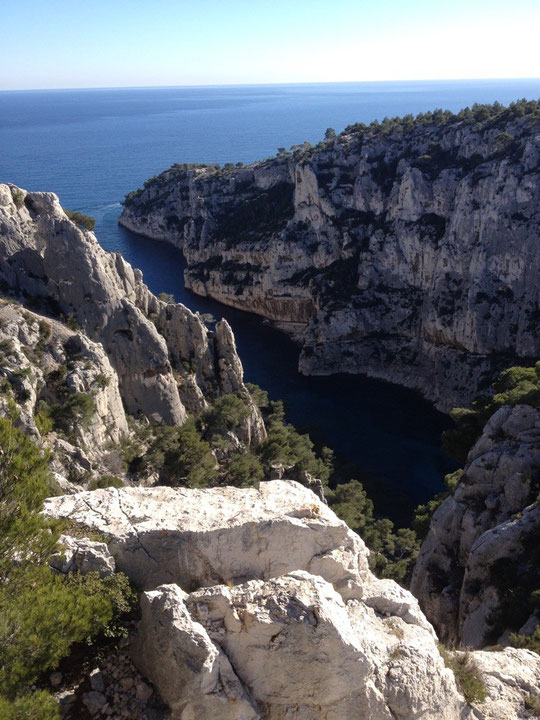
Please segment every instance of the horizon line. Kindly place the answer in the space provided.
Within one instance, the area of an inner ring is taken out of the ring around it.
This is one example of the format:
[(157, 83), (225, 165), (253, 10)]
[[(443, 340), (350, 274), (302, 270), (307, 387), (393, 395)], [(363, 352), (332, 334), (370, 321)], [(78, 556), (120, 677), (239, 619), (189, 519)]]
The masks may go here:
[(522, 76), (520, 77), (489, 77), (467, 78), (433, 78), (388, 80), (357, 80), (335, 81), (306, 81), (284, 82), (242, 83), (200, 84), (172, 85), (127, 85), (93, 86), (78, 87), (74, 86), (64, 87), (30, 88), (0, 89), (0, 93), (35, 92), (88, 91), (97, 90), (133, 90), (184, 89), (254, 87), (272, 87), (318, 85), (348, 85), (426, 83), (479, 82), (483, 81), (491, 82), (540, 81), (540, 76)]

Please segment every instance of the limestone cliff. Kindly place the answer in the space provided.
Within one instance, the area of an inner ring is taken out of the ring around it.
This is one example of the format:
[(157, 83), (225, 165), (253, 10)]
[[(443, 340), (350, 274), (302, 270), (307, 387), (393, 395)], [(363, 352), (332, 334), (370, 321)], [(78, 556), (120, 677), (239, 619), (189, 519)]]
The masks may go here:
[(215, 719), (246, 720), (349, 720), (355, 716), (373, 720), (467, 720), (526, 719), (526, 700), (540, 691), (540, 658), (526, 649), (479, 654), (478, 664), (472, 653), (467, 663), (485, 686), (485, 698), (473, 706), (466, 703), (436, 644), (436, 637), (413, 596), (392, 581), (375, 579), (368, 567), (368, 552), (362, 540), (307, 489), (291, 481), (269, 481), (249, 490), (229, 487), (200, 490), (162, 488), (102, 490), (48, 499), (44, 511), (48, 517), (68, 518), (84, 531), (101, 532), (105, 543), (75, 540), (69, 543), (69, 559), (78, 546), (78, 565), (110, 572), (113, 567), (126, 573), (140, 589), (141, 621), (131, 643), (132, 660), (159, 691), (171, 709), (173, 720)]
[[(118, 253), (107, 253), (100, 247), (94, 234), (68, 219), (55, 195), (51, 193), (30, 193), (11, 185), (0, 185), (0, 280), (5, 291), (38, 309), (44, 323), (53, 331), (53, 352), (45, 356), (45, 371), (65, 362), (66, 342), (73, 344), (71, 353), (80, 356), (87, 369), (72, 380), (82, 392), (98, 379), (96, 401), (105, 427), (92, 433), (92, 442), (100, 448), (107, 433), (114, 442), (126, 429), (123, 405), (128, 413), (171, 424), (182, 424), (188, 412), (198, 413), (206, 408), (208, 400), (227, 393), (239, 392), (252, 409), (242, 432), (247, 442), (256, 442), (264, 436), (263, 422), (243, 383), (243, 373), (231, 329), (225, 321), (218, 322), (213, 330), (207, 327), (200, 317), (181, 304), (162, 301), (152, 294), (142, 280), (141, 272), (130, 267)], [(11, 355), (13, 365), (23, 369), (31, 363), (22, 356), (32, 349), (18, 347), (38, 342), (40, 316), (35, 316), (27, 328), (21, 318), (11, 317), (11, 325), (1, 331), (17, 343)], [(43, 384), (38, 367), (34, 378), (40, 387), (37, 391), (30, 386), (30, 367), (23, 410), (29, 421)], [(39, 366), (47, 342), (40, 344)], [(82, 446), (93, 444), (80, 437)]]
[(412, 579), (411, 590), (419, 598), (422, 609), (445, 641), (479, 648), (497, 642), (507, 644), (509, 632), (533, 633), (540, 619), (534, 593), (540, 582), (540, 564), (538, 556), (538, 539), (540, 535), (540, 509), (538, 498), (540, 487), (540, 411), (529, 405), (520, 403), (514, 407), (505, 404), (488, 421), (481, 436), (469, 453), (465, 468), (453, 493), (445, 499), (433, 515), (429, 532), (421, 548)]
[(358, 372), (387, 379), (419, 390), (443, 409), (468, 403), (505, 366), (540, 355), (540, 338), (537, 332), (540, 264), (540, 125), (538, 103), (531, 102), (505, 110), (499, 106), (452, 115), (438, 112), (413, 121), (413, 117), (375, 127), (354, 126), (314, 147), (300, 146), (292, 153), (242, 168), (218, 170), (214, 166), (189, 168), (174, 166), (127, 197), (120, 223), (136, 232), (181, 246), (187, 260), (186, 285), (198, 293), (268, 317), (301, 339), (300, 371), (307, 374)]

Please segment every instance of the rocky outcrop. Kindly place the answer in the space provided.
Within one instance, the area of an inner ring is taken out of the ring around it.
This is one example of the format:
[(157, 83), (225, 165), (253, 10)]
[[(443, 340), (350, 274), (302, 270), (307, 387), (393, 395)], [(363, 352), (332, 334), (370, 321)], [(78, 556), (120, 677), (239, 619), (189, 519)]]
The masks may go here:
[(62, 534), (59, 538), (60, 551), (53, 555), (49, 563), (55, 570), (64, 574), (75, 572), (83, 575), (89, 572), (96, 572), (102, 577), (113, 574), (115, 570), (115, 562), (105, 543), (91, 540), (87, 538), (76, 538)]
[(300, 372), (311, 374), (358, 371), (417, 389), (443, 409), (466, 404), (502, 369), (519, 360), (538, 357), (540, 348), (537, 332), (540, 214), (538, 106), (533, 103), (521, 116), (512, 110), (447, 117), (435, 115), (431, 121), (390, 124), (377, 128), (352, 128), (314, 148), (301, 147), (291, 154), (238, 169), (216, 170), (215, 166), (188, 168), (175, 166), (127, 197), (120, 223), (133, 231), (181, 246), (187, 261), (186, 285), (194, 291), (239, 308), (264, 315), (301, 338)]
[(474, 652), (474, 659), (476, 668), (482, 680), (486, 693), (486, 699), (481, 706), (481, 720), (501, 720), (505, 718), (529, 719), (538, 714), (538, 700), (540, 696), (540, 661), (538, 655), (526, 650), (516, 650), (512, 648), (507, 648), (499, 652)]
[[(207, 407), (207, 400), (234, 391), (241, 392), (253, 411), (245, 423), (244, 434), (255, 442), (264, 436), (264, 425), (243, 383), (241, 363), (238, 358), (232, 333), (225, 321), (218, 322), (214, 331), (208, 328), (200, 317), (181, 304), (163, 301), (154, 296), (143, 283), (141, 272), (130, 267), (118, 253), (107, 253), (99, 245), (94, 235), (68, 219), (53, 193), (30, 193), (11, 185), (0, 185), (0, 279), (5, 287), (25, 299), (42, 304), (47, 311), (66, 316), (72, 326), (77, 325), (91, 342), (81, 336), (78, 344), (95, 347), (95, 343), (101, 343), (103, 359), (112, 366), (122, 402), (130, 414), (141, 414), (152, 420), (174, 424), (183, 423), (188, 412), (198, 413)], [(113, 412), (119, 423), (126, 422), (121, 407)]]
[[(197, 490), (163, 488), (102, 490), (46, 500), (44, 512), (50, 517), (71, 519), (77, 525), (102, 532), (115, 562), (141, 589), (142, 618), (131, 646), (132, 659), (168, 703), (174, 719), (191, 720), (218, 717), (245, 720), (347, 720), (357, 715), (375, 720), (409, 720), (414, 717), (453, 720), (493, 717), (467, 705), (437, 649), (435, 636), (412, 595), (390, 580), (378, 581), (368, 568), (366, 545), (309, 490), (291, 481), (268, 481), (256, 489), (221, 488)], [(501, 685), (506, 685), (505, 658), (501, 658), (497, 677), (503, 678), (493, 691), (497, 707), (510, 709), (505, 718), (521, 718), (524, 700), (518, 693), (538, 689), (538, 661), (526, 651), (511, 651), (527, 665), (527, 677), (504, 706)], [(495, 675), (496, 658), (485, 672)]]
[[(503, 406), (488, 421), (480, 438), (470, 452), (463, 473), (453, 494), (444, 500), (433, 516), (429, 532), (422, 546), (412, 577), (411, 589), (429, 619), (445, 641), (476, 647), (507, 640), (509, 631), (518, 632), (534, 612), (529, 596), (538, 586), (540, 579), (536, 551), (540, 527), (540, 508), (537, 500), (540, 474), (540, 412), (529, 405)], [(531, 624), (529, 635), (533, 632), (537, 620)]]

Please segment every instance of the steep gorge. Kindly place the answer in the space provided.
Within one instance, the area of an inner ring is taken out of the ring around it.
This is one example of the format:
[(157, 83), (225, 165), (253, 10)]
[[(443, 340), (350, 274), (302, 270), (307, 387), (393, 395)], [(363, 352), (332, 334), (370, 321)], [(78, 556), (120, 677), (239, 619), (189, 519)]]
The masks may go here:
[(539, 104), (522, 102), (505, 109), (500, 106), (481, 107), (454, 115), (440, 111), (369, 126), (352, 126), (312, 148), (307, 144), (246, 167), (174, 166), (127, 196), (120, 223), (133, 231), (180, 246), (187, 260), (186, 285), (195, 292), (267, 317), (298, 338), (302, 346), (298, 367), (304, 374), (363, 373), (417, 389), (443, 409), (469, 403), (505, 366), (534, 359), (539, 355), (538, 316), (540, 259)]

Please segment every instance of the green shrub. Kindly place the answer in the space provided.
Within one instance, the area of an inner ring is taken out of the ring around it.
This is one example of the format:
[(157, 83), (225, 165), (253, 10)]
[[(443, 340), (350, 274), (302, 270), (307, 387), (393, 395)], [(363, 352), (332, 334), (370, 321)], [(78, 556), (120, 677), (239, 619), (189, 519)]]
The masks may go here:
[(95, 225), (95, 220), (91, 217), (82, 213), (63, 208), (64, 212), (71, 221), (81, 226), (90, 231), (94, 229)]
[(509, 638), (509, 644), (513, 647), (527, 649), (532, 651), (540, 655), (540, 625), (536, 627), (536, 628), (534, 633), (530, 636), (516, 633), (512, 633)]
[(68, 654), (73, 643), (90, 641), (100, 635), (110, 636), (122, 633), (121, 618), (132, 607), (133, 595), (126, 577), (119, 574), (101, 580), (96, 572), (81, 576), (64, 576), (54, 573), (48, 565), (49, 557), (57, 548), (60, 523), (47, 521), (39, 512), (50, 491), (50, 475), (47, 460), (30, 438), (14, 427), (9, 419), (0, 417), (0, 446), (3, 452), (0, 456), (0, 697), (0, 712), (9, 717), (54, 719), (53, 706), (46, 695), (28, 694), (29, 688), (43, 672), (55, 668), (60, 660)]
[(226, 478), (227, 482), (235, 486), (246, 487), (255, 485), (263, 479), (264, 475), (264, 470), (257, 456), (249, 452), (234, 453), (227, 469)]
[(202, 423), (205, 429), (205, 436), (210, 438), (215, 434), (220, 434), (237, 429), (246, 418), (250, 416), (251, 410), (246, 404), (244, 400), (234, 394), (226, 394), (216, 399), (211, 407), (202, 415)]
[(265, 417), (267, 432), (267, 438), (257, 447), (257, 453), (263, 465), (264, 470), (269, 474), (272, 464), (281, 463), (286, 466), (294, 466), (295, 470), (307, 472), (313, 476), (319, 478), (323, 483), (327, 482), (331, 472), (331, 453), (325, 452), (323, 457), (318, 457), (314, 450), (314, 445), (307, 434), (301, 434), (291, 425), (284, 423), (285, 413), (282, 401), (272, 402), (268, 406), (269, 413)]
[(246, 383), (246, 387), (251, 395), (254, 402), (259, 409), (267, 409), (269, 406), (269, 399), (268, 392), (262, 389), (257, 385), (253, 383)]
[(57, 525), (48, 522), (38, 513), (41, 508), (43, 500), (48, 496), (50, 474), (46, 458), (40, 453), (36, 445), (7, 418), (0, 418), (0, 446), (3, 452), (0, 456), (0, 587), (9, 582), (11, 588), (15, 587), (15, 580), (10, 579), (14, 569), (13, 559), (15, 551), (29, 563), (40, 562), (50, 554), (56, 545), (58, 536)]
[(21, 209), (24, 204), (24, 193), (20, 189), (13, 187), (10, 188), (13, 201), (17, 209)]
[(326, 492), (330, 508), (355, 531), (360, 535), (372, 552), (369, 560), (371, 569), (380, 577), (390, 578), (402, 583), (410, 572), (419, 550), (419, 543), (413, 530), (402, 528), (394, 532), (394, 525), (388, 518), (376, 519), (373, 513), (374, 507), (361, 483), (355, 479), (345, 483), (341, 483), (334, 489)]
[(540, 698), (534, 695), (530, 694), (524, 698), (524, 707), (528, 714), (532, 717), (540, 717)]
[(48, 692), (41, 690), (40, 691), (30, 692), (12, 701), (0, 696), (0, 720), (60, 720), (60, 713), (58, 705)]
[(454, 674), (458, 688), (461, 692), (469, 704), (483, 703), (486, 698), (486, 690), (477, 667), (471, 656), (467, 653), (454, 654), (445, 649), (443, 646), (439, 645), (440, 652), (445, 664)]
[(52, 406), (50, 412), (55, 427), (69, 435), (78, 425), (85, 430), (89, 425), (95, 412), (95, 402), (92, 396), (86, 393), (74, 393), (68, 397), (64, 403)]
[(43, 401), (40, 401), (37, 407), (37, 411), (35, 415), (35, 421), (39, 432), (42, 437), (48, 434), (54, 428), (54, 421), (51, 415), (51, 407)]
[(165, 451), (161, 477), (163, 481), (170, 485), (192, 487), (207, 487), (217, 476), (216, 460), (212, 453), (209, 443), (203, 440), (200, 435), (193, 419), (189, 419), (184, 425), (177, 430), (177, 435), (173, 440), (170, 448)]
[(89, 485), (88, 489), (91, 490), (102, 489), (111, 487), (115, 488), (119, 488), (124, 487), (124, 482), (120, 479), (115, 476), (111, 475), (104, 475), (99, 478), (95, 478)]
[(97, 387), (101, 389), (105, 389), (110, 383), (110, 377), (102, 373), (100, 373), (96, 376), (95, 381), (95, 385), (96, 383)]
[(446, 452), (461, 463), (465, 462), (469, 451), (481, 434), (483, 427), (491, 415), (504, 405), (529, 404), (536, 408), (540, 408), (540, 362), (537, 362), (535, 367), (512, 367), (502, 373), (492, 386), (493, 392), (491, 397), (480, 399), (472, 403), (472, 409), (456, 408), (451, 411), (451, 415), (456, 427), (443, 433), (443, 447)]

